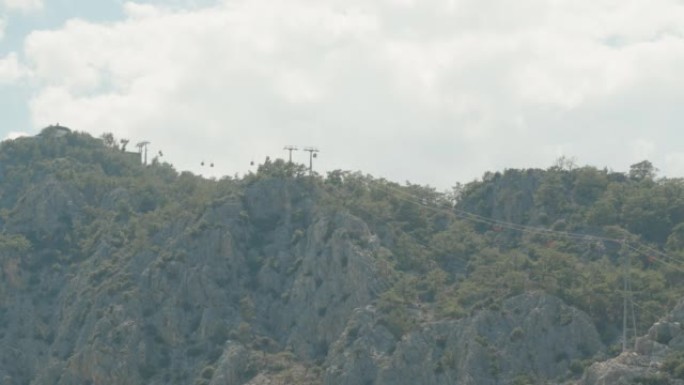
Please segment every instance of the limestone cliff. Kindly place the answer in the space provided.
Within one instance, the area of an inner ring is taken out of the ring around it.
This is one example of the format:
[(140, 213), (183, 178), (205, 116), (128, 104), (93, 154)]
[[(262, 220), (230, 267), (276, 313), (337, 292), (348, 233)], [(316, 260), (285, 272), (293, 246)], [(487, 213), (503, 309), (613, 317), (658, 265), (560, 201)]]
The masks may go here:
[[(567, 383), (579, 380), (587, 363), (607, 355), (606, 345), (616, 342), (610, 333), (599, 334), (595, 325), (614, 331), (614, 248), (566, 242), (566, 249), (554, 248), (553, 234), (505, 233), (457, 212), (454, 203), (432, 189), (413, 185), (402, 186), (358, 174), (334, 171), (326, 178), (311, 176), (300, 166), (268, 159), (254, 175), (210, 181), (157, 162), (145, 167), (85, 134), (69, 133), (61, 137), (25, 138), (0, 144), (0, 385), (165, 384), (223, 385), (310, 384), (340, 385), (477, 384), (489, 385)], [(543, 170), (508, 172), (499, 185), (477, 185), (461, 206), (496, 219), (542, 223), (572, 216), (543, 207), (537, 186), (548, 186)], [(639, 379), (657, 369), (674, 384), (679, 382), (675, 351), (684, 345), (680, 329), (684, 311), (681, 306), (637, 343), (637, 355), (593, 365), (584, 375), (583, 384), (607, 384), (615, 378)], [(616, 374), (615, 365), (642, 360), (647, 354), (650, 362), (631, 374)]]
[[(78, 264), (64, 265), (56, 255), (53, 263), (32, 269), (23, 261), (17, 261), (18, 256), (5, 256), (3, 262), (6, 281), (3, 299), (3, 337), (5, 362), (14, 362), (13, 367), (2, 367), (7, 383), (76, 384), (189, 383), (212, 379), (210, 372), (245, 382), (266, 364), (236, 365), (231, 358), (251, 360), (254, 352), (292, 354), (283, 369), (296, 361), (311, 362), (327, 354), (328, 346), (338, 338), (354, 308), (370, 303), (386, 285), (376, 268), (373, 253), (380, 247), (364, 223), (344, 212), (323, 213), (316, 208), (304, 185), (282, 180), (254, 184), (241, 200), (230, 200), (209, 208), (195, 218), (171, 218), (147, 237), (148, 245), (129, 244), (127, 230), (116, 225), (89, 247), (90, 252)], [(63, 216), (78, 217), (80, 199), (53, 181), (45, 187), (32, 191), (18, 203), (17, 214), (7, 224), (8, 231), (19, 232), (29, 227), (40, 238), (62, 231)], [(39, 202), (52, 202), (53, 210), (41, 206)], [(49, 250), (34, 250), (36, 258)]]
[(357, 309), (343, 335), (336, 343), (328, 358), (324, 384), (329, 385), (377, 384), (511, 384), (517, 381), (540, 381), (544, 379), (561, 380), (572, 377), (571, 363), (590, 358), (603, 348), (596, 330), (586, 314), (565, 305), (559, 299), (540, 293), (530, 293), (505, 300), (500, 309), (481, 311), (473, 317), (455, 321), (427, 322), (400, 338), (396, 338), (380, 323), (373, 307)]

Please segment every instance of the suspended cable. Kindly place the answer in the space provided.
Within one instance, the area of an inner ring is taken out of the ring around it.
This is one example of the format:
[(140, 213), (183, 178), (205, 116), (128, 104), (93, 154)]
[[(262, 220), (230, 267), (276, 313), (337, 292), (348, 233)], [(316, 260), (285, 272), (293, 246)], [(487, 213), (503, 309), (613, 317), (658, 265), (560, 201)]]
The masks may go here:
[[(455, 213), (459, 218), (473, 222), (486, 224), (520, 232), (534, 234), (551, 235), (555, 235), (578, 240), (584, 242), (602, 241), (605, 242), (622, 243), (621, 239), (607, 237), (594, 235), (555, 230), (547, 228), (529, 226), (482, 216), (477, 214), (458, 209), (448, 210), (427, 205), (418, 197), (408, 192), (384, 184), (382, 187), (387, 191), (395, 192), (395, 198), (418, 205), (436, 212), (444, 212)], [(640, 255), (648, 257), (650, 256), (631, 244), (636, 245), (673, 262), (684, 265), (684, 261), (673, 258), (641, 242), (625, 242), (628, 248)], [(678, 267), (659, 259), (655, 259), (660, 263), (680, 271), (684, 272), (684, 267)], [(402, 194), (403, 198), (397, 195)]]

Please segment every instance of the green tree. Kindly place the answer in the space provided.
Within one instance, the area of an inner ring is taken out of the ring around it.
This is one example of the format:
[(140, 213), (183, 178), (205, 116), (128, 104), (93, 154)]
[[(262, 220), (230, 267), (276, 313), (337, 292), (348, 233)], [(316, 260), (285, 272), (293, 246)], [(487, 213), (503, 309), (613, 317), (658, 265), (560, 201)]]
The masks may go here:
[(605, 191), (609, 182), (605, 171), (600, 171), (592, 167), (584, 167), (577, 170), (574, 174), (575, 178), (572, 192), (574, 201), (579, 204), (584, 205), (590, 204), (597, 200)]
[(637, 163), (630, 166), (629, 176), (632, 180), (641, 181), (652, 181), (655, 177), (657, 173), (658, 169), (654, 167), (652, 163), (647, 160)]

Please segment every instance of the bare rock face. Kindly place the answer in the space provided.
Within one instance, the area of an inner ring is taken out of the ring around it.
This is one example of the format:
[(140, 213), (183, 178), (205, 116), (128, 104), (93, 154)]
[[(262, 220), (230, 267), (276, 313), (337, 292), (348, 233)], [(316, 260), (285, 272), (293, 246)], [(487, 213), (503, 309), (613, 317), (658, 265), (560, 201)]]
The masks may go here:
[(579, 385), (606, 385), (629, 384), (657, 384), (680, 385), (684, 384), (684, 336), (684, 300), (674, 308), (672, 312), (650, 328), (646, 335), (636, 339), (633, 350), (627, 351), (612, 359), (592, 364), (586, 371)]
[(235, 384), (240, 384), (249, 379), (250, 373), (249, 351), (242, 345), (238, 343), (233, 343), (229, 342), (221, 357), (218, 362), (216, 370), (213, 374), (210, 385)]
[[(0, 349), (0, 361), (15, 363), (0, 370), (2, 384), (64, 385), (99, 384), (254, 384), (281, 381), (305, 384), (320, 383), (321, 371), (309, 370), (309, 363), (321, 363), (332, 343), (338, 339), (354, 309), (372, 302), (388, 285), (373, 256), (382, 248), (364, 222), (345, 212), (321, 211), (313, 202), (310, 188), (291, 179), (259, 181), (247, 189), (245, 196), (228, 199), (209, 207), (196, 218), (171, 217), (150, 229), (143, 224), (131, 225), (117, 220), (117, 209), (131, 205), (125, 190), (112, 191), (103, 202), (103, 215), (113, 219), (103, 222), (92, 242), (83, 245), (83, 258), (67, 264), (56, 256), (49, 264), (37, 263), (26, 272), (28, 257), (1, 255), (2, 275), (13, 280), (0, 284), (0, 340), (7, 349)], [(33, 230), (37, 241), (52, 234), (68, 235), (73, 221), (81, 220), (82, 210), (78, 194), (54, 180), (26, 195), (16, 206), (23, 212), (6, 225), (13, 231)], [(53, 211), (37, 204), (42, 201), (50, 202)], [(145, 243), (138, 243), (142, 231)]]
[(455, 321), (444, 321), (423, 324), (419, 330), (413, 331), (397, 339), (380, 324), (373, 308), (357, 309), (341, 338), (335, 344), (327, 362), (328, 366), (325, 376), (325, 385), (378, 384), (507, 384), (524, 379), (532, 381), (570, 377), (570, 366), (573, 361), (589, 358), (603, 349), (598, 333), (586, 314), (564, 304), (557, 298), (540, 293), (531, 293), (505, 300), (500, 310), (483, 310), (473, 317)]
[[(24, 272), (14, 256), (2, 256), (3, 274), (14, 279), (3, 288), (0, 320), (5, 320), (0, 359), (17, 364), (0, 372), (6, 384), (59, 385), (104, 384), (266, 384), (283, 383), (341, 385), (372, 384), (509, 384), (523, 377), (538, 381), (569, 377), (571, 362), (590, 357), (603, 349), (597, 333), (585, 314), (546, 294), (532, 293), (505, 300), (500, 308), (480, 311), (470, 318), (421, 323), (401, 336), (372, 304), (393, 279), (379, 255), (389, 253), (364, 222), (344, 211), (321, 210), (307, 185), (286, 179), (271, 179), (252, 184), (242, 197), (233, 197), (209, 206), (196, 217), (169, 217), (152, 227), (118, 220), (119, 214), (132, 205), (126, 190), (112, 190), (102, 202), (103, 219), (89, 243), (81, 245), (81, 258), (67, 263), (55, 256), (53, 264), (37, 264)], [(69, 235), (72, 224), (84, 216), (78, 193), (53, 181), (28, 195), (16, 205), (29, 213), (17, 216), (6, 226), (16, 231), (33, 228), (32, 221), (40, 221), (33, 234), (39, 237), (61, 231), (61, 236)], [(57, 208), (39, 218), (29, 207), (44, 199)], [(676, 330), (658, 331), (659, 338), (674, 341), (680, 337)], [(7, 316), (7, 308), (22, 316)]]
[[(129, 222), (127, 213), (143, 206), (126, 188), (116, 188), (87, 206), (78, 190), (52, 178), (25, 193), (16, 203), (15, 212), (3, 226), (7, 234), (25, 234), (29, 240), (47, 247), (14, 254), (0, 253), (0, 383), (10, 385), (156, 384), (237, 385), (287, 384), (318, 385), (488, 384), (495, 385), (570, 379), (574, 362), (590, 358), (605, 349), (587, 315), (544, 293), (530, 293), (505, 300), (502, 304), (459, 320), (426, 321), (430, 317), (417, 317), (417, 326), (399, 332), (374, 305), (379, 295), (389, 288), (393, 273), (381, 256), (391, 254), (363, 221), (343, 210), (319, 207), (316, 190), (301, 180), (272, 178), (256, 181), (239, 193), (211, 202), (191, 214), (180, 215), (151, 210)], [(644, 338), (643, 349), (658, 353), (684, 345), (680, 328), (684, 312), (681, 308)], [(97, 217), (84, 233), (73, 232), (75, 227), (90, 216)], [(73, 255), (58, 254), (64, 244), (79, 252)], [(409, 313), (429, 312), (417, 305)]]
[(48, 178), (19, 198), (12, 216), (6, 225), (11, 232), (27, 234), (31, 238), (44, 244), (52, 246), (58, 246), (64, 242), (64, 238), (73, 236), (70, 232), (75, 223), (79, 223), (83, 215), (82, 210), (84, 198), (78, 190), (69, 184), (62, 183), (53, 178)]
[[(292, 347), (295, 353), (306, 357), (325, 356), (331, 343), (336, 340), (343, 329), (349, 316), (356, 307), (369, 303), (386, 287), (372, 254), (380, 247), (363, 222), (346, 214), (338, 214), (330, 218), (320, 218), (307, 230), (306, 243), (300, 246), (301, 259), (293, 261), (295, 265), (299, 264), (296, 276), (286, 290), (278, 292), (285, 293), (285, 299), (276, 306), (271, 313), (277, 315), (279, 327), (288, 330), (287, 345)], [(275, 281), (262, 276), (264, 285)]]
[(382, 368), (388, 367), (393, 354), (399, 341), (380, 321), (380, 316), (375, 308), (370, 306), (355, 309), (353, 314), (340, 338), (334, 344), (326, 362), (325, 385), (337, 384), (343, 385), (364, 384), (370, 384), (374, 383)]
[[(657, 362), (652, 360), (651, 357), (638, 354), (634, 352), (625, 352), (617, 357), (607, 361), (592, 364), (585, 373), (580, 384), (606, 385), (619, 384), (635, 384), (640, 383), (642, 379), (652, 378), (656, 375), (658, 366)], [(667, 379), (667, 384), (672, 383)]]

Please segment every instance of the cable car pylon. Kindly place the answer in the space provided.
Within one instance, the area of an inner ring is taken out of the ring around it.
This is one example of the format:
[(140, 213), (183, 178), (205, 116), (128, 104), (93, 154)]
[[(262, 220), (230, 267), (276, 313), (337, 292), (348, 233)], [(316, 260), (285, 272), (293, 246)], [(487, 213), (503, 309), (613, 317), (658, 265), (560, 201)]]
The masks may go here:
[(309, 152), (310, 156), (309, 155), (310, 160), (309, 167), (309, 174), (311, 177), (312, 173), (313, 158), (317, 158), (317, 154), (319, 151), (317, 148), (313, 147), (306, 147), (302, 150), (308, 152)]
[(296, 146), (288, 145), (284, 147), (284, 151), (285, 150), (289, 152), (289, 162), (291, 165), (292, 161), (292, 152), (294, 151), (298, 151), (298, 149)]

